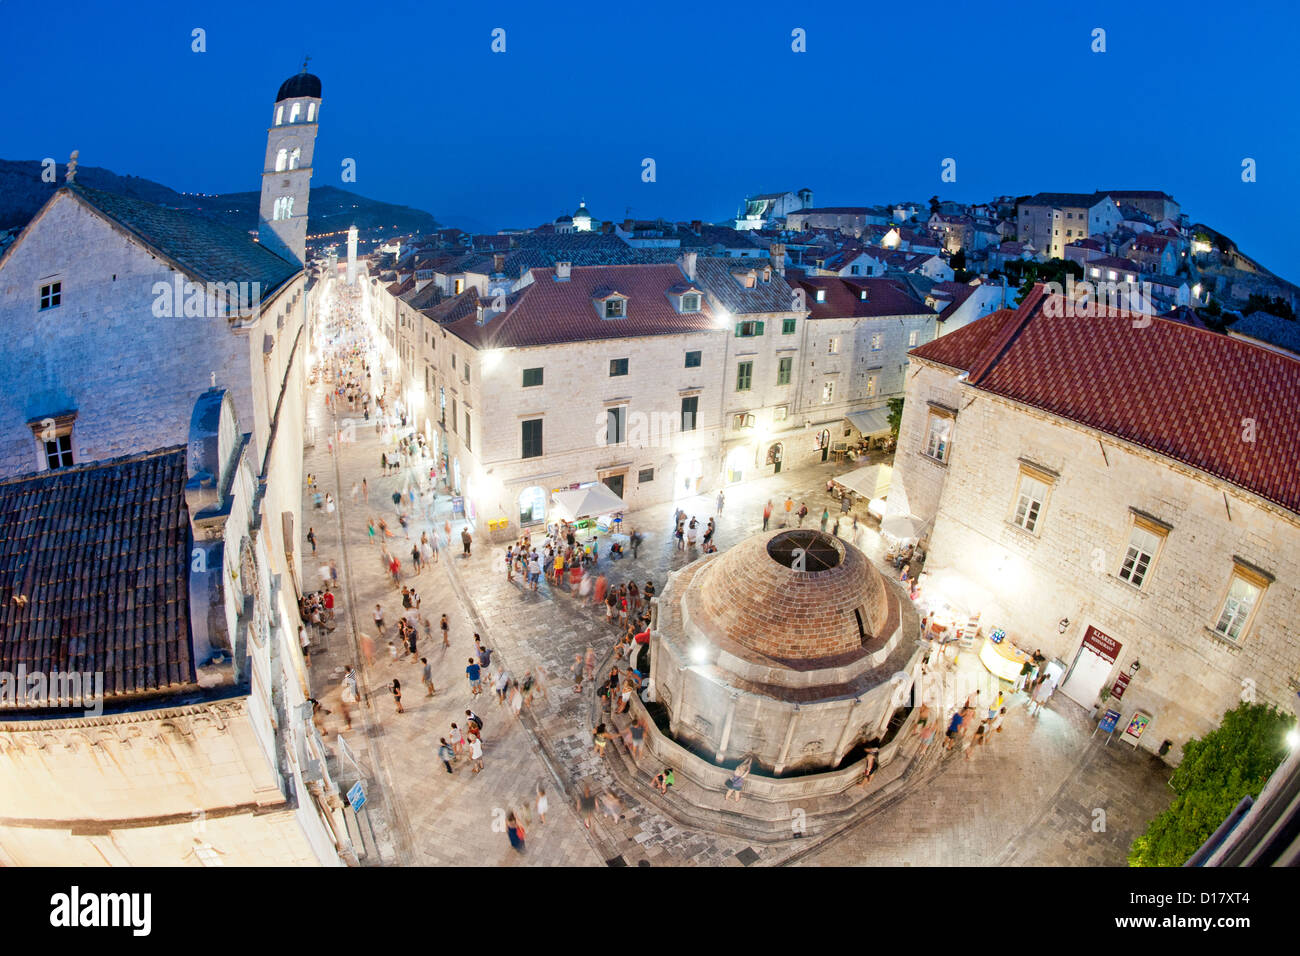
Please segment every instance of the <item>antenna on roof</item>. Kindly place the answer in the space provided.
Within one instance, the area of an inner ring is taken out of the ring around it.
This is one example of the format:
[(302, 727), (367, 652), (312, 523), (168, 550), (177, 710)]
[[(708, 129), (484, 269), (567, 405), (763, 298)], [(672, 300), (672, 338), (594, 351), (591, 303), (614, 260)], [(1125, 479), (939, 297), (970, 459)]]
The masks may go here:
[(71, 154), (67, 167), (67, 171), (65, 175), (65, 181), (71, 185), (74, 181), (78, 164), (79, 150), (73, 150)]

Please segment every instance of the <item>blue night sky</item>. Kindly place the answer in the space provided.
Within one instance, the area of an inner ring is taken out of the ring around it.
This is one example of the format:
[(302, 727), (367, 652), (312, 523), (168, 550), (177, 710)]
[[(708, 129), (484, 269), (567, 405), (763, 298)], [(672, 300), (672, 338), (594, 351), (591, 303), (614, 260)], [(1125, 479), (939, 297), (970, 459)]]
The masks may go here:
[[(309, 52), (325, 93), (313, 184), (338, 184), (342, 158), (356, 158), (360, 194), (426, 209), (445, 222), (479, 230), (533, 225), (574, 209), (581, 195), (598, 218), (727, 219), (746, 194), (811, 187), (820, 206), (941, 198), (969, 201), (1048, 189), (1163, 188), (1192, 216), (1226, 233), (1268, 266), (1294, 280), (1300, 233), (1289, 225), (1300, 199), (1300, 126), (1295, 75), (1300, 13), (1287, 3), (975, 2), (797, 4), (760, 1), (743, 4), (596, 2), (467, 4), (449, 13), (442, 3), (65, 2), (52, 5), (0, 0), (0, 102), (4, 103), (0, 158), (65, 160), (76, 147), (84, 164), (147, 177), (181, 190), (213, 192), (256, 190), (275, 90)], [(1258, 161), (1258, 182), (1241, 183), (1242, 157)], [(1107, 29), (1107, 53), (1090, 52), (1092, 28)], [(940, 162), (957, 159), (957, 183), (940, 183)], [(656, 159), (657, 183), (641, 182), (642, 158)], [(207, 53), (190, 52), (194, 27), (207, 31)], [(507, 52), (489, 50), (494, 27), (507, 30)], [(791, 52), (791, 30), (806, 30), (808, 52)]]

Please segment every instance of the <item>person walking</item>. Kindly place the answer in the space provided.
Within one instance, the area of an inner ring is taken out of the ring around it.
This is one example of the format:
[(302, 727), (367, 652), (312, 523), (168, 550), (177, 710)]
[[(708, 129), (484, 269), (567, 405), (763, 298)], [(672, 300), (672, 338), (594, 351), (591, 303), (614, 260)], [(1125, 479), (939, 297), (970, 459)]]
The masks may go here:
[(720, 516), (723, 511), (725, 500), (725, 496), (723, 490), (719, 490), (716, 501), (716, 515)]
[(591, 829), (591, 819), (596, 809), (596, 797), (592, 794), (589, 782), (584, 782), (583, 789), (578, 797), (578, 810), (580, 818), (587, 829)]
[(373, 618), (377, 634), (381, 639), (384, 635), (384, 614), (381, 605), (377, 603), (373, 614)]
[(471, 554), (472, 537), (467, 528), (462, 528), (461, 537), (463, 548), (463, 557), (468, 558)]
[(824, 533), (827, 531), (829, 519), (829, 513), (828, 509), (824, 509), (823, 514), (820, 520), (820, 530)]
[(464, 735), (456, 723), (452, 723), (447, 737), (453, 749), (454, 754), (457, 756), (461, 755), (464, 749), (465, 741)]
[(450, 647), (449, 636), (449, 623), (447, 615), (445, 613), (441, 615), (440, 624), (440, 628), (443, 640), (443, 646), (446, 648)]
[(438, 758), (442, 761), (448, 774), (454, 773), (451, 761), (455, 758), (455, 752), (448, 743), (445, 737), (439, 740), (440, 745), (437, 751)]
[(511, 847), (518, 852), (523, 853), (525, 850), (525, 833), (522, 825), (512, 810), (506, 817), (506, 830)]
[(545, 816), (548, 809), (548, 798), (545, 790), (539, 783), (536, 790), (536, 810), (539, 822), (543, 824), (546, 822)]
[(368, 485), (367, 480), (363, 477), (361, 485), (363, 496), (364, 503), (368, 505)]
[(470, 756), (473, 763), (473, 772), (476, 773), (483, 771), (483, 744), (481, 738), (476, 735), (470, 738)]
[(396, 678), (392, 680), (391, 688), (391, 692), (394, 698), (396, 707), (396, 712), (400, 714), (405, 712), (401, 700), (401, 688), (400, 681)]
[(309, 530), (306, 537), (307, 541), (311, 544), (312, 554), (316, 553), (316, 539), (314, 533), (314, 528), (309, 527)]
[(808, 514), (808, 509), (806, 503), (802, 503), (797, 513), (798, 519), (798, 527), (802, 527), (803, 522)]
[(432, 697), (436, 693), (432, 677), (431, 665), (424, 656), (419, 660), (422, 665), (422, 673), (421, 678), (423, 683), (427, 690), (427, 696)]
[(945, 734), (946, 739), (945, 744), (945, 750), (951, 750), (956, 743), (956, 739), (961, 730), (964, 719), (963, 711), (957, 710), (952, 716)]
[(763, 520), (762, 531), (768, 531), (769, 523), (773, 510), (773, 502), (769, 499), (766, 503), (763, 510)]
[(792, 516), (793, 508), (793, 501), (791, 497), (787, 496), (784, 505), (785, 516), (782, 527), (788, 527)]
[(477, 696), (481, 691), (481, 667), (473, 657), (468, 658), (468, 665), (465, 670), (470, 686), (472, 696)]
[(420, 549), (418, 543), (413, 545), (411, 551), (412, 561), (415, 569), (415, 573), (418, 575), (422, 572), (421, 555)]

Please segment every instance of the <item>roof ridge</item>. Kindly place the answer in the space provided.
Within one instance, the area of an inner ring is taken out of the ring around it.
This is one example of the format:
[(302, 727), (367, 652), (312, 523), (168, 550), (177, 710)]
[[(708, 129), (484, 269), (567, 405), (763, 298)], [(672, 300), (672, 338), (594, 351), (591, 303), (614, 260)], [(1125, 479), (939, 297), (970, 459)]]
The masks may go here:
[(967, 380), (969, 384), (977, 384), (982, 377), (987, 374), (1008, 349), (1031, 319), (1038, 313), (1040, 305), (1046, 299), (1046, 289), (1044, 284), (1036, 283), (1018, 308), (1016, 317), (1002, 328), (968, 372)]

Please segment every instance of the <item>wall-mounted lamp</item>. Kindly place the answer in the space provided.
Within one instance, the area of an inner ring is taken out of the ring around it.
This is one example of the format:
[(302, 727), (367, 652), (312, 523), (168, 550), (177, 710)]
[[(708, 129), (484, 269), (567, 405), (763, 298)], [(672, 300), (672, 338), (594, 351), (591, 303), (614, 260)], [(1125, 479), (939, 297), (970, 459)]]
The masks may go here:
[(1058, 624), (1058, 633), (1064, 634), (1069, 626), (1070, 622), (1068, 618), (1062, 618)]
[(1134, 675), (1140, 670), (1141, 666), (1139, 661), (1135, 659), (1130, 665), (1129, 670), (1130, 675)]

